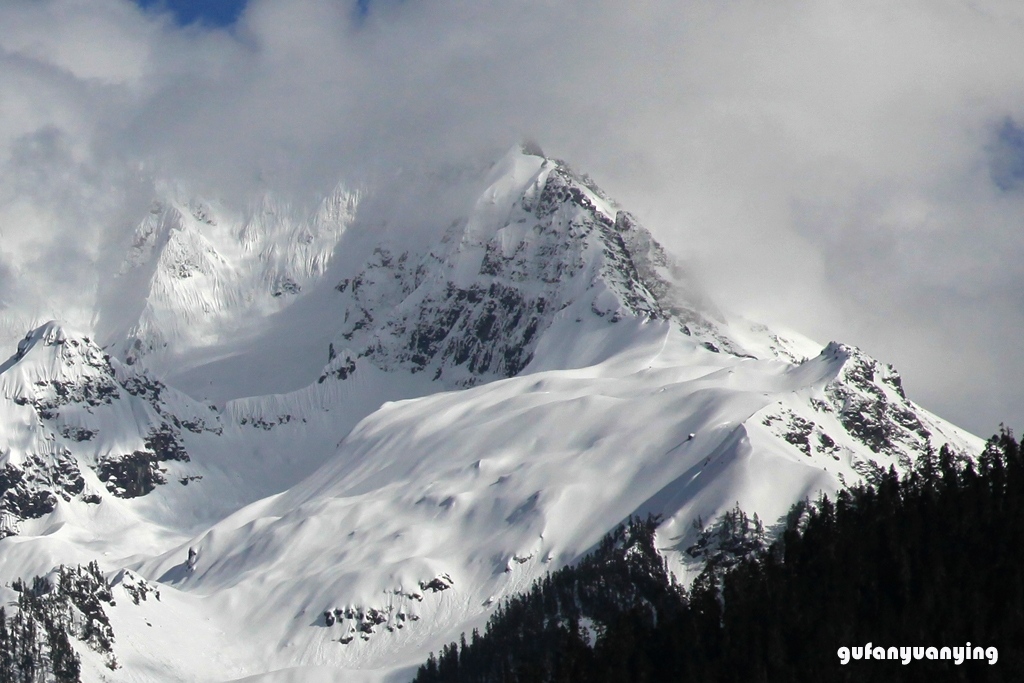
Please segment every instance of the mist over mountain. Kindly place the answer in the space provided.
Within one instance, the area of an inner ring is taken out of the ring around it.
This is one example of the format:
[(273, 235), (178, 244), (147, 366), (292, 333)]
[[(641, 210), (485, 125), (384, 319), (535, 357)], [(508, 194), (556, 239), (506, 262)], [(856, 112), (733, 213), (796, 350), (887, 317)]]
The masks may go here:
[(856, 8), (818, 2), (773, 4), (745, 0), (725, 6), (658, 0), (639, 9), (601, 0), (583, 10), (569, 3), (348, 2), (250, 0), (230, 24), (181, 24), (158, 3), (49, 1), (5, 3), (0, 9), (2, 81), (8, 102), (0, 121), (0, 328), (8, 344), (53, 317), (91, 328), (99, 292), (119, 263), (141, 215), (168, 179), (241, 212), (269, 192), (309, 212), (342, 181), (346, 189), (402, 183), (398, 177), (491, 163), (514, 140), (533, 136), (548, 152), (590, 172), (696, 274), (724, 307), (822, 339), (841, 338), (898, 365), (921, 403), (981, 434), (1022, 416), (1020, 383), (1000, 383), (1002, 376), (1024, 374), (1014, 341), (1021, 328), (1021, 132), (1024, 115), (1020, 73), (1021, 9), (1016, 2), (875, 4)]

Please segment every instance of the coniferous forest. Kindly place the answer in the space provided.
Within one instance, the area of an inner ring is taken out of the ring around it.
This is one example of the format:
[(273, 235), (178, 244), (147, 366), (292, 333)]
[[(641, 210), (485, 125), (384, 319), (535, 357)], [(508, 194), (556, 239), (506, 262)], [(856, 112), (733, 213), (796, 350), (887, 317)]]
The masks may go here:
[(18, 600), (7, 607), (0, 607), (0, 683), (76, 683), (80, 681), (81, 660), (72, 643), (73, 638), (103, 656), (109, 669), (118, 667), (112, 650), (113, 633), (102, 603), (114, 604), (109, 583), (101, 572), (97, 563), (93, 562), (86, 566), (61, 566), (56, 569), (52, 580), (38, 575), (29, 582), (17, 580), (10, 586), (18, 595)]
[[(945, 450), (924, 456), (902, 477), (893, 468), (836, 495), (793, 506), (780, 539), (734, 562), (709, 562), (688, 592), (673, 582), (653, 543), (657, 520), (630, 520), (578, 564), (550, 574), (525, 594), (506, 601), (492, 616), (484, 631), (446, 646), (420, 668), (414, 683), (461, 683), (727, 681), (1024, 681), (1024, 452), (1009, 430), (1001, 429), (976, 461)], [(999, 659), (943, 660), (839, 660), (839, 648), (862, 648), (870, 642), (873, 647), (996, 647)]]

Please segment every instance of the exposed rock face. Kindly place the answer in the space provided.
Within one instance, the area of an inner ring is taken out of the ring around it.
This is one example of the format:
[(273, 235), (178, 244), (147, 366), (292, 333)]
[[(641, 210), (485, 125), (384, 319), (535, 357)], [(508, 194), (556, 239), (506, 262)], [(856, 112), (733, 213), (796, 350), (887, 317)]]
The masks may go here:
[[(101, 489), (121, 498), (141, 497), (167, 481), (165, 462), (187, 463), (190, 459), (181, 437), (182, 430), (220, 432), (217, 418), (140, 371), (124, 367), (97, 346), (90, 338), (70, 333), (53, 321), (30, 332), (19, 345), (17, 353), (0, 366), (0, 413), (8, 423), (19, 424), (24, 428), (0, 436), (0, 535), (15, 534), (23, 520), (39, 518), (53, 512), (59, 501), (79, 500), (93, 505), (102, 501)], [(126, 451), (125, 444), (138, 444)]]
[(159, 485), (167, 483), (166, 469), (160, 465), (169, 461), (188, 462), (190, 458), (180, 441), (180, 435), (174, 427), (164, 423), (148, 433), (144, 441), (146, 449), (136, 450), (127, 455), (102, 458), (95, 469), (100, 480), (106, 484), (107, 490), (114, 495), (123, 498), (134, 498), (148, 494)]
[(369, 359), (381, 369), (419, 371), (463, 386), (520, 373), (531, 361), (539, 338), (558, 315), (596, 316), (614, 324), (628, 315), (643, 319), (672, 319), (712, 350), (743, 355), (744, 351), (715, 324), (717, 312), (696, 287), (686, 285), (681, 269), (674, 265), (654, 238), (631, 215), (615, 206), (584, 176), (577, 175), (563, 162), (511, 153), (495, 167), (494, 183), (484, 192), (471, 216), (449, 228), (443, 239), (426, 256), (379, 246), (358, 273), (335, 285), (344, 302), (342, 328), (332, 348), (348, 350), (352, 356)]
[(846, 356), (846, 360), (838, 376), (825, 389), (829, 404), (819, 406), (824, 410), (831, 408), (849, 433), (875, 453), (895, 457), (908, 453), (922, 454), (929, 446), (931, 433), (922, 423), (917, 414), (918, 408), (908, 400), (903, 390), (900, 374), (890, 365), (884, 365), (849, 346), (833, 343), (823, 350), (822, 355)]
[(4, 516), (0, 528), (0, 536), (16, 534), (18, 521), (39, 518), (54, 511), (58, 497), (68, 500), (82, 493), (84, 489), (84, 481), (76, 461), (66, 451), (51, 458), (34, 455), (30, 457), (19, 467), (6, 462), (0, 473), (0, 515)]
[(948, 442), (948, 435), (933, 432), (925, 423), (935, 421), (906, 397), (899, 374), (892, 366), (880, 363), (851, 346), (833, 342), (824, 348), (818, 357), (803, 362), (832, 364), (837, 368), (835, 375), (821, 390), (807, 397), (807, 403), (798, 410), (777, 406), (759, 413), (760, 424), (809, 458), (826, 457), (839, 462), (844, 455), (851, 457), (853, 467), (860, 475), (871, 477), (891, 466), (906, 471), (916, 459)]

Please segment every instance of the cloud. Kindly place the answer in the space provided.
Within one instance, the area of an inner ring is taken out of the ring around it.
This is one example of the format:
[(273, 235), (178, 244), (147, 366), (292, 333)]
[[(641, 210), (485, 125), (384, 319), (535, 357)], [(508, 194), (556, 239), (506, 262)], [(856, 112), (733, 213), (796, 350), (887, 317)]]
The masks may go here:
[(588, 172), (698, 270), (725, 305), (829, 339), (849, 341), (902, 369), (912, 397), (981, 434), (1002, 420), (1024, 424), (1024, 390), (1006, 386), (1024, 375), (1024, 362), (1012, 343), (1024, 327), (1020, 121), (1024, 121), (1024, 66), (1018, 56), (1024, 33), (1024, 8), (1012, 0), (835, 3), (825, 0), (642, 1), (448, 0), (353, 2), (252, 0), (230, 29), (176, 25), (169, 17), (144, 12), (126, 0), (17, 0), (0, 5), (0, 242), (0, 273), (20, 273), (22, 296), (39, 310), (75, 310), (88, 321), (90, 285), (158, 178), (185, 179), (205, 192), (238, 202), (260, 187), (311, 197), (337, 184), (494, 154), (525, 136)]

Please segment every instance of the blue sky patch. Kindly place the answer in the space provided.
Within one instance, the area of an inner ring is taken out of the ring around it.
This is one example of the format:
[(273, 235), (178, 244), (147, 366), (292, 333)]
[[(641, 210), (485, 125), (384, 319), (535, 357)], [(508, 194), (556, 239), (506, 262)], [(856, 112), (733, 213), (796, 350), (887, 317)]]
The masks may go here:
[(990, 149), (990, 172), (994, 183), (1003, 191), (1009, 191), (1024, 188), (1024, 127), (1008, 116), (996, 127), (993, 144)]
[(178, 24), (183, 26), (195, 23), (200, 23), (211, 26), (224, 27), (231, 25), (236, 21), (247, 3), (247, 0), (135, 0), (139, 6), (145, 9), (165, 10), (172, 13)]

